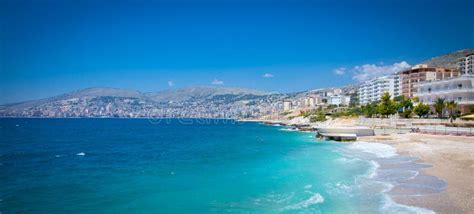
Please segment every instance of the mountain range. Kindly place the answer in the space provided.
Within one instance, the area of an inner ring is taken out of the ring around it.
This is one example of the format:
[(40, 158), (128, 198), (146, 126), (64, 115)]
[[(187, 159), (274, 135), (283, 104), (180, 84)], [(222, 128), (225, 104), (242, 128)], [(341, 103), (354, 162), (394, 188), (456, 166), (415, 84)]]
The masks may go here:
[[(44, 99), (4, 105), (0, 106), (0, 116), (41, 117), (145, 117), (153, 116), (194, 117), (232, 117), (253, 112), (252, 103), (258, 103), (262, 105), (262, 101), (270, 97), (278, 97), (283, 95), (251, 89), (242, 88), (199, 86), (171, 90), (173, 89), (156, 92), (142, 92), (135, 90), (102, 87), (88, 88)], [(230, 109), (239, 109), (232, 113), (228, 113)]]

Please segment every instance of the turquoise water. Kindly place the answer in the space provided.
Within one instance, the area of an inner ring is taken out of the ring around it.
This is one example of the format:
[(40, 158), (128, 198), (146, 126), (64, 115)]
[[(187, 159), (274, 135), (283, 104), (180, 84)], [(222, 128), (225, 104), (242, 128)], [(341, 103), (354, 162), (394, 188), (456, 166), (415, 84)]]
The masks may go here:
[(387, 183), (373, 180), (377, 166), (364, 149), (360, 150), (352, 144), (331, 143), (315, 140), (312, 133), (289, 131), (283, 127), (269, 126), (256, 123), (239, 123), (227, 120), (150, 121), (145, 119), (0, 119), (0, 212), (5, 213), (207, 213), (237, 212), (254, 213), (371, 213), (406, 210), (411, 211), (410, 207), (400, 206), (387, 199)]

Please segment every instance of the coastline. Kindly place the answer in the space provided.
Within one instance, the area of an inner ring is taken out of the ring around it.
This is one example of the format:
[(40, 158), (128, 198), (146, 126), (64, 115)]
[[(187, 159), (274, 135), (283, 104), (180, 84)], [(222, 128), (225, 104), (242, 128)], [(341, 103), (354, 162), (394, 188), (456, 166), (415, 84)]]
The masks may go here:
[(430, 164), (430, 167), (422, 169), (420, 172), (424, 174), (434, 176), (443, 180), (447, 183), (447, 187), (442, 191), (438, 193), (419, 195), (412, 197), (392, 197), (392, 199), (398, 203), (413, 206), (426, 208), (434, 211), (438, 213), (474, 213), (474, 187), (471, 182), (474, 175), (474, 144), (474, 140), (472, 137), (432, 135), (415, 133), (407, 134), (395, 134), (383, 136), (378, 136), (360, 137), (357, 141), (373, 143), (382, 143), (395, 147), (398, 154), (418, 158), (418, 163)]
[[(380, 135), (360, 137), (354, 142), (380, 143), (392, 146), (396, 149), (396, 153), (402, 156), (412, 157), (418, 159), (413, 163), (426, 164), (430, 166), (419, 170), (421, 175), (433, 176), (447, 183), (447, 186), (440, 192), (436, 193), (415, 195), (411, 197), (399, 197), (389, 194), (391, 199), (397, 203), (409, 206), (424, 208), (431, 210), (437, 213), (474, 213), (474, 186), (471, 181), (474, 176), (474, 138), (465, 136), (437, 135), (418, 133), (412, 133), (398, 134), (395, 133), (387, 135)], [(267, 125), (283, 125), (288, 126), (297, 131), (307, 131), (308, 124), (294, 124), (289, 121), (253, 120), (253, 122), (260, 122)], [(338, 123), (332, 125), (337, 127)]]

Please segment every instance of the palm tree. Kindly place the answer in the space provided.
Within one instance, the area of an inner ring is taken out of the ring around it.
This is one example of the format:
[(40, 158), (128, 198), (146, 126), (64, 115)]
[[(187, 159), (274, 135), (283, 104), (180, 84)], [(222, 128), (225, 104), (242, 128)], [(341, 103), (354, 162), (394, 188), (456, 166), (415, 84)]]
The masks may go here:
[(434, 106), (435, 110), (438, 115), (438, 118), (442, 118), (443, 114), (443, 111), (446, 106), (445, 101), (445, 99), (441, 98), (437, 98), (434, 104)]
[(450, 122), (452, 123), (456, 118), (455, 112), (454, 111), (457, 107), (458, 104), (454, 101), (450, 101), (446, 103), (446, 108), (448, 109), (449, 113)]

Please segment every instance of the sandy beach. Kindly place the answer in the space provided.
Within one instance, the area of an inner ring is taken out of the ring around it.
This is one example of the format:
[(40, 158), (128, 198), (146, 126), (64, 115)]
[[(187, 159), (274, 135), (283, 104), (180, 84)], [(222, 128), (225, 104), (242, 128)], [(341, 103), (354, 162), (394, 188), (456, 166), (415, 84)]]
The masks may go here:
[(474, 213), (474, 184), (473, 180), (474, 174), (474, 137), (450, 136), (433, 135), (413, 133), (407, 134), (395, 134), (384, 136), (359, 137), (358, 141), (385, 143), (394, 146), (399, 154), (412, 156), (419, 158), (419, 162), (430, 164), (432, 167), (422, 170), (423, 173), (441, 178), (448, 183), (447, 188), (443, 192), (434, 194), (414, 197), (393, 198), (396, 202), (409, 205), (428, 208), (438, 213)]

